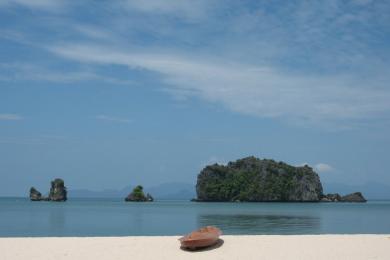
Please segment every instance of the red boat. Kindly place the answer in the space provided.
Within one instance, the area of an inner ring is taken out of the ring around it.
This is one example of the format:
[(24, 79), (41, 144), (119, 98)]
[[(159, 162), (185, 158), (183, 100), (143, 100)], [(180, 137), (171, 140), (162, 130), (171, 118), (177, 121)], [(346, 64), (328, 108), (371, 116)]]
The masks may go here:
[(181, 247), (184, 248), (188, 249), (193, 250), (210, 246), (214, 245), (218, 242), (220, 234), (221, 235), (222, 235), (222, 231), (218, 228), (213, 226), (206, 226), (208, 227), (199, 228), (201, 229), (192, 232), (180, 238), (179, 240), (181, 243)]

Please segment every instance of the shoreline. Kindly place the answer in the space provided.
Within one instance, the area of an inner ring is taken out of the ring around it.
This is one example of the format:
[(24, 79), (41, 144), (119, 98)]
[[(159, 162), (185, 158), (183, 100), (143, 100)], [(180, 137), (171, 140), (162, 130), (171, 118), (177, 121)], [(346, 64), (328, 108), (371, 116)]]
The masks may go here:
[(344, 235), (222, 235), (220, 243), (212, 248), (194, 252), (187, 251), (180, 249), (179, 236), (139, 236), (117, 237), (22, 237), (0, 238), (0, 251), (1, 259), (6, 260), (38, 259), (42, 260), (57, 259), (111, 259), (231, 259), (341, 259), (390, 259), (390, 234), (346, 234)]

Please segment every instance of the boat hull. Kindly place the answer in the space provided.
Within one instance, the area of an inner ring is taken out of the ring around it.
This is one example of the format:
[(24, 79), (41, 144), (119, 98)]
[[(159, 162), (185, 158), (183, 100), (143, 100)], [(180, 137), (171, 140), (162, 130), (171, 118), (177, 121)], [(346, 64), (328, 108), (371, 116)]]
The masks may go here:
[(191, 250), (195, 250), (201, 248), (203, 248), (215, 245), (218, 241), (219, 240), (219, 236), (222, 234), (221, 230), (215, 227), (211, 226), (208, 226), (192, 232), (191, 233), (184, 236), (179, 239), (182, 248), (188, 249)]

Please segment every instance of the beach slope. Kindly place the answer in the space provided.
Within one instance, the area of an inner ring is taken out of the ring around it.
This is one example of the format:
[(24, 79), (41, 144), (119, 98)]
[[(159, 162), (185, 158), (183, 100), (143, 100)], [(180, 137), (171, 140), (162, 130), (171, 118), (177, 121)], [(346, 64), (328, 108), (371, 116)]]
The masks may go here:
[(179, 249), (179, 237), (171, 236), (127, 237), (94, 237), (38, 238), (0, 238), (0, 259), (5, 260), (46, 260), (77, 259), (88, 260), (105, 259), (109, 260), (132, 259), (240, 259), (302, 259), (318, 259), (355, 259), (390, 259), (390, 234), (388, 235), (300, 235), (280, 236), (276, 235), (242, 236), (222, 236), (222, 242), (212, 249), (198, 252), (190, 252)]

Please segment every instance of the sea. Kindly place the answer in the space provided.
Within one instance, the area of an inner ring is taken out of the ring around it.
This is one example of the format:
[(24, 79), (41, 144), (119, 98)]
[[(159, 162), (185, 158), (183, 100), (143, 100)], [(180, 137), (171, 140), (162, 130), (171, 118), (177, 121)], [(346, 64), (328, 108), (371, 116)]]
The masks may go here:
[(226, 235), (239, 234), (255, 235), (270, 234), (286, 235), (299, 234), (390, 234), (390, 201), (370, 201), (366, 203), (213, 203), (182, 201), (157, 201), (148, 203), (126, 202), (120, 199), (81, 199), (72, 198), (65, 202), (32, 202), (24, 198), (0, 198), (0, 237), (64, 237), (105, 236), (149, 236), (182, 235), (203, 226), (213, 225), (219, 227)]

